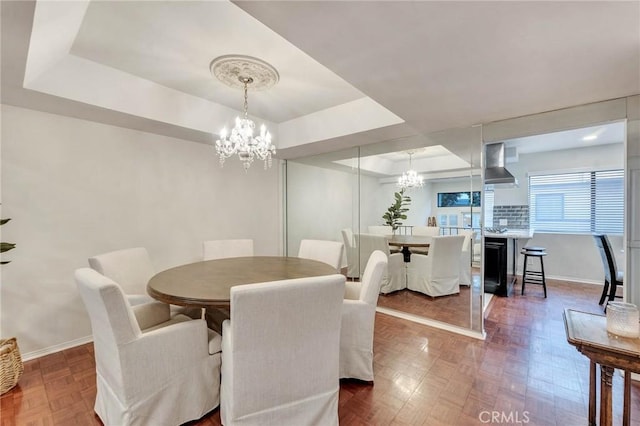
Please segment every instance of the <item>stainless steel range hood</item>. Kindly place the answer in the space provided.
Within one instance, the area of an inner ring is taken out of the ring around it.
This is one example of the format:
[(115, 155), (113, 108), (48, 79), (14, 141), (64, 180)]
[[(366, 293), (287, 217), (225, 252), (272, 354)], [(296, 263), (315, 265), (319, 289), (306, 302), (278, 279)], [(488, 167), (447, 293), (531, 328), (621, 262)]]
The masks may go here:
[(485, 167), (484, 180), (484, 184), (518, 186), (518, 181), (505, 167), (505, 148), (504, 143), (497, 143), (495, 144), (490, 144), (485, 146), (486, 160)]

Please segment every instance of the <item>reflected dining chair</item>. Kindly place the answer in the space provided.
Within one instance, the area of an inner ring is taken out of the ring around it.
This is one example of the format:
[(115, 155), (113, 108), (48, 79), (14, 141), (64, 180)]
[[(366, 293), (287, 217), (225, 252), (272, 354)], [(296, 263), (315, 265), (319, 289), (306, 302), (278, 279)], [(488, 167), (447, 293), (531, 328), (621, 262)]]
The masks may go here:
[(363, 273), (370, 257), (376, 250), (382, 251), (388, 257), (388, 265), (383, 276), (380, 288), (381, 293), (386, 294), (406, 288), (406, 266), (404, 261), (404, 257), (402, 253), (391, 253), (389, 247), (386, 237), (382, 235), (364, 234), (359, 234), (359, 249), (360, 263)]
[(183, 315), (170, 316), (169, 305), (158, 302), (152, 302), (132, 307), (125, 297), (119, 285), (109, 278), (88, 267), (75, 271), (75, 280), (91, 321), (96, 369), (96, 396), (94, 409), (104, 425), (175, 425), (198, 419), (219, 405), (221, 354), (221, 336), (207, 329), (204, 319), (193, 320)]
[(223, 323), (222, 344), (222, 373), (220, 413), (222, 425), (338, 425), (339, 367), (341, 315), (345, 286), (345, 275), (336, 274), (323, 276), (236, 286), (231, 288), (231, 318)]
[[(412, 235), (417, 236), (421, 236), (432, 237), (440, 235), (440, 227), (436, 226), (412, 226)], [(418, 247), (411, 249), (412, 253), (417, 253), (425, 255), (429, 254), (428, 253), (428, 248), (423, 248)]]
[(462, 247), (465, 237), (461, 235), (432, 237), (428, 255), (416, 254), (412, 255), (411, 261), (407, 266), (407, 288), (434, 297), (460, 293), (460, 278)]
[(343, 256), (344, 244), (340, 242), (324, 240), (319, 240), (303, 239), (300, 243), (298, 257), (306, 259), (316, 260), (330, 265), (336, 269), (336, 272), (340, 272)]
[(203, 242), (203, 260), (210, 260), (237, 257), (248, 257), (254, 255), (253, 240), (251, 239), (226, 239), (222, 240), (211, 240)]
[(370, 225), (372, 226), (368, 226), (368, 234), (385, 235), (392, 235), (393, 233), (393, 229), (391, 226), (385, 225)]
[(88, 262), (91, 268), (103, 275), (118, 283), (124, 291), (129, 302), (133, 305), (155, 301), (147, 293), (146, 288), (148, 281), (155, 273), (150, 257), (146, 248), (140, 247), (117, 250), (94, 256), (89, 258)]
[(358, 247), (355, 237), (351, 228), (346, 228), (341, 231), (343, 241), (347, 264), (347, 278), (359, 278)]
[(613, 301), (617, 297), (623, 297), (616, 294), (617, 286), (623, 286), (624, 282), (624, 275), (623, 271), (619, 271), (617, 265), (615, 257), (609, 240), (607, 234), (594, 234), (593, 237), (602, 261), (604, 272), (604, 281), (603, 290), (599, 301), (599, 305), (602, 305), (608, 297), (608, 301)]
[(440, 227), (436, 226), (413, 226), (412, 229), (412, 235), (423, 236), (439, 236), (440, 234)]
[(340, 343), (340, 378), (353, 378), (370, 382), (374, 381), (373, 366), (373, 345), (375, 314), (382, 279), (387, 268), (387, 256), (381, 251), (375, 250), (369, 258), (361, 282), (347, 282), (342, 311), (342, 321)]
[(458, 232), (458, 235), (463, 235), (465, 238), (462, 247), (462, 252), (460, 260), (460, 285), (471, 286), (471, 272), (472, 256), (471, 254), (474, 242), (476, 238), (476, 232), (469, 230), (462, 230)]

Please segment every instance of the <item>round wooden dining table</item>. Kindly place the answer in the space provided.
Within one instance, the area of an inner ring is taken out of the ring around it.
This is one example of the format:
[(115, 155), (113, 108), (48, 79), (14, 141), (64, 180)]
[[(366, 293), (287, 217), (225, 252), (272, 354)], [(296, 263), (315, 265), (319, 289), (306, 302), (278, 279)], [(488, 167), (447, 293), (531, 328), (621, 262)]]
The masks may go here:
[(151, 278), (147, 286), (147, 291), (150, 296), (165, 303), (183, 306), (204, 308), (211, 307), (230, 307), (230, 291), (233, 286), (239, 285), (301, 278), (337, 274), (336, 269), (325, 263), (313, 260), (294, 257), (285, 257), (255, 256), (253, 257), (240, 257), (202, 261), (175, 267), (158, 273)]
[(424, 248), (428, 249), (429, 248), (432, 237), (428, 236), (400, 235), (391, 235), (386, 237), (389, 245), (392, 246), (402, 247), (402, 251), (404, 258), (404, 262), (410, 262), (411, 253), (410, 249), (415, 247)]

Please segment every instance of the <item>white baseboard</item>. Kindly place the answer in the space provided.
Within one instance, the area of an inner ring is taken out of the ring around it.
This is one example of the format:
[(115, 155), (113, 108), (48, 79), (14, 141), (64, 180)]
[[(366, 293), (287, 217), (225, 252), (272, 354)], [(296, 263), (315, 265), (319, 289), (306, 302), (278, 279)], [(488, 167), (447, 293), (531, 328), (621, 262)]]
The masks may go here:
[(22, 361), (27, 361), (58, 352), (63, 350), (68, 349), (88, 343), (93, 341), (92, 335), (66, 342), (39, 350), (21, 354)]
[(455, 326), (449, 324), (415, 315), (395, 310), (382, 307), (376, 307), (377, 312), (418, 323), (436, 328), (455, 333), (482, 340), (486, 340), (486, 333)]

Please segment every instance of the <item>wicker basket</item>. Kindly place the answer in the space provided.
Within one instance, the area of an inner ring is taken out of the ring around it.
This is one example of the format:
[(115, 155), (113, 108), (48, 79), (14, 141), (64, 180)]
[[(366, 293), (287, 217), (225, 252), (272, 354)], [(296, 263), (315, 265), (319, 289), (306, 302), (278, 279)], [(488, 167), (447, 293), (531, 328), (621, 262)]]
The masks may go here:
[(10, 338), (8, 339), (0, 339), (0, 395), (5, 393), (14, 387), (20, 378), (24, 370), (24, 368), (16, 338)]

